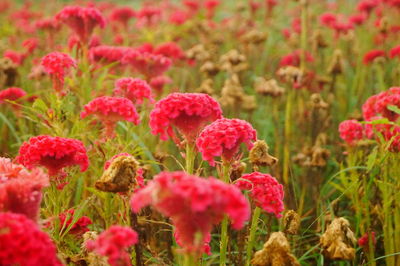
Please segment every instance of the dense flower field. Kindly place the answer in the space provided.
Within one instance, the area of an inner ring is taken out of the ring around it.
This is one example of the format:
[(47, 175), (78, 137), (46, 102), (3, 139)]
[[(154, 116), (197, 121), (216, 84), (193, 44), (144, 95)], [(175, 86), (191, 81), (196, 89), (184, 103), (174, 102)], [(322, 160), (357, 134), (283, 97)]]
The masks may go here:
[(400, 86), (400, 9), (400, 0), (253, 0), (33, 1), (0, 0), (0, 265), (40, 266), (45, 265), (258, 265), (400, 265)]

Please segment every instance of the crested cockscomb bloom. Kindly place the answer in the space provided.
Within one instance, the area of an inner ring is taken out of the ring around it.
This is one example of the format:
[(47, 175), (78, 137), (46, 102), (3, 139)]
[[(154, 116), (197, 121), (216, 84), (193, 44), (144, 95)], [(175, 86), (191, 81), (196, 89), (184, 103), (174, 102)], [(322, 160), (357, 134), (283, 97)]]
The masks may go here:
[(372, 118), (377, 116), (377, 114), (375, 110), (375, 105), (378, 98), (378, 95), (373, 95), (366, 100), (362, 107), (362, 110), (363, 116), (366, 121), (370, 121)]
[(122, 63), (130, 65), (137, 71), (142, 74), (148, 79), (153, 77), (162, 75), (165, 72), (171, 67), (172, 63), (171, 59), (168, 58), (160, 54), (156, 54), (145, 52), (141, 52), (133, 49), (126, 52), (126, 53), (122, 59)]
[(136, 13), (132, 8), (128, 7), (118, 7), (116, 8), (115, 8), (111, 11), (110, 18), (111, 21), (116, 21), (122, 24), (125, 29), (127, 28), (129, 20), (134, 17), (135, 17)]
[(193, 252), (200, 254), (205, 251), (204, 244), (208, 241), (213, 225), (220, 223), (225, 215), (231, 220), (233, 229), (240, 229), (248, 219), (250, 215), (249, 203), (244, 196), (236, 186), (225, 183), (212, 177), (208, 178), (202, 178), (182, 172), (162, 172), (149, 182), (148, 185), (134, 194), (131, 199), (131, 206), (134, 212), (137, 212), (144, 207), (150, 205), (162, 214), (170, 218), (175, 228), (175, 233), (178, 237), (178, 242), (184, 248), (186, 252)]
[(67, 75), (71, 68), (76, 68), (77, 64), (75, 60), (67, 54), (59, 52), (53, 52), (48, 54), (41, 59), (41, 64), (46, 72), (51, 76), (53, 84), (53, 88), (62, 95), (64, 94), (63, 89), (65, 76)]
[(137, 125), (140, 121), (139, 116), (133, 103), (128, 99), (121, 97), (116, 97), (102, 96), (94, 99), (84, 106), (84, 109), (81, 113), (81, 118), (85, 118), (89, 115), (93, 115), (97, 116), (102, 123), (105, 129), (105, 138), (112, 138), (116, 136), (114, 131), (117, 121), (126, 121), (131, 122)]
[(151, 88), (155, 90), (158, 94), (162, 94), (161, 93), (165, 85), (170, 84), (172, 83), (172, 79), (167, 76), (166, 76), (162, 75), (164, 76), (159, 76), (152, 78), (151, 77), (150, 84)]
[(369, 236), (371, 236), (371, 238), (373, 246), (375, 246), (377, 241), (376, 242), (375, 232), (370, 232), (372, 233), (366, 233), (361, 237), (359, 238), (357, 242), (359, 246), (367, 250), (369, 249)]
[(346, 120), (340, 123), (339, 128), (339, 132), (340, 136), (347, 144), (352, 145), (363, 138), (363, 133), (364, 129), (362, 125), (358, 121), (353, 119), (354, 120)]
[(394, 58), (396, 57), (400, 58), (400, 45), (397, 46), (392, 48), (389, 53), (390, 58)]
[(158, 46), (154, 51), (155, 54), (159, 54), (171, 59), (176, 60), (184, 59), (185, 55), (183, 51), (179, 45), (174, 42), (168, 42)]
[(382, 92), (376, 95), (371, 96), (364, 104), (362, 107), (363, 115), (365, 120), (370, 121), (372, 117), (381, 116), (390, 120), (391, 121), (396, 121), (400, 115), (395, 112), (389, 109), (391, 105), (398, 108), (400, 107), (400, 87), (393, 87), (386, 91)]
[(140, 28), (143, 27), (148, 26), (152, 26), (157, 25), (160, 21), (162, 16), (162, 12), (161, 8), (153, 6), (147, 5), (148, 6), (144, 6), (136, 13), (137, 17), (137, 21), (136, 26)]
[(121, 78), (115, 81), (115, 87), (112, 93), (116, 96), (124, 97), (130, 100), (136, 104), (142, 104), (144, 99), (145, 98), (149, 99), (152, 103), (154, 100), (152, 94), (151, 88), (147, 82), (141, 79), (137, 78)]
[(17, 65), (17, 66), (22, 65), (26, 57), (26, 54), (24, 53), (19, 52), (11, 50), (5, 50), (3, 54), (4, 57), (10, 59), (13, 63)]
[(55, 266), (61, 266), (61, 264), (57, 257), (55, 246), (48, 235), (40, 230), (34, 222), (23, 215), (7, 212), (2, 212), (0, 215), (0, 265), (32, 265)]
[[(68, 232), (68, 233), (76, 235), (81, 235), (90, 230), (87, 226), (92, 224), (92, 220), (88, 217), (87, 216), (83, 216), (76, 220), (75, 222), (71, 227)], [(64, 231), (70, 226), (73, 221), (75, 213), (75, 209), (70, 209), (60, 214), (59, 215), (60, 226), (60, 230)]]
[(374, 61), (376, 58), (383, 57), (383, 59), (386, 55), (386, 52), (382, 50), (380, 50), (374, 49), (376, 50), (372, 50), (366, 53), (363, 58), (363, 63), (367, 65)]
[(181, 25), (185, 23), (187, 20), (191, 18), (190, 14), (186, 11), (182, 10), (175, 10), (170, 14), (169, 19), (168, 19), (170, 23), (177, 25)]
[(135, 231), (128, 227), (116, 225), (114, 225), (109, 228), (103, 232), (94, 240), (89, 240), (85, 242), (86, 247), (89, 251), (93, 251), (103, 256), (107, 256), (108, 262), (111, 266), (119, 266), (123, 265), (126, 266), (131, 265), (130, 256), (128, 252), (128, 248), (138, 242), (138, 235)]
[[(298, 67), (300, 65), (301, 57), (301, 50), (297, 50), (281, 58), (280, 63), (280, 67), (287, 66), (294, 66)], [(314, 62), (314, 58), (313, 57), (310, 53), (306, 51), (305, 54), (305, 58), (307, 62)]]
[(36, 221), (39, 212), (42, 195), (42, 188), (49, 186), (49, 178), (40, 168), (35, 168), (29, 171), (21, 165), (12, 163), (10, 159), (0, 157), (0, 212), (10, 212), (22, 214), (35, 221)]
[(169, 135), (176, 142), (176, 136), (174, 132), (174, 127), (178, 130), (180, 134), (184, 136), (187, 141), (194, 142), (195, 139), (204, 126), (213, 121), (222, 117), (222, 111), (219, 103), (210, 96), (206, 94), (198, 93), (173, 93), (156, 103), (154, 108), (150, 114), (150, 121), (151, 133), (155, 135), (159, 134), (162, 140), (167, 140)]
[(253, 141), (257, 141), (256, 132), (252, 126), (246, 121), (238, 119), (229, 119), (223, 118), (215, 121), (203, 129), (196, 141), (197, 148), (202, 154), (204, 160), (208, 161), (210, 165), (214, 166), (215, 164), (214, 157), (221, 156), (224, 161), (231, 161), (238, 152), (241, 144), (245, 143), (248, 149), (251, 149), (253, 145)]
[(25, 96), (26, 96), (27, 93), (22, 89), (17, 87), (11, 87), (0, 91), (0, 104), (5, 102), (7, 100), (11, 101), (15, 101)]
[(95, 27), (98, 26), (103, 29), (106, 25), (106, 21), (100, 11), (95, 8), (91, 7), (69, 6), (65, 6), (55, 17), (56, 19), (64, 23), (74, 31), (79, 37), (82, 43), (86, 44), (88, 41)]
[(251, 198), (253, 199), (257, 206), (261, 208), (265, 211), (269, 213), (274, 214), (277, 218), (281, 218), (284, 207), (283, 201), (284, 193), (283, 186), (273, 177), (271, 175), (258, 172), (252, 172), (254, 173), (244, 175), (234, 183), (241, 189), (244, 190), (249, 190)]
[(329, 12), (322, 14), (319, 18), (320, 24), (321, 24), (328, 27), (333, 27), (333, 25), (337, 22), (337, 18), (335, 14)]
[(18, 162), (30, 169), (37, 166), (42, 166), (48, 169), (49, 176), (55, 176), (61, 173), (63, 168), (72, 166), (79, 165), (82, 173), (88, 169), (89, 162), (85, 147), (81, 141), (74, 139), (58, 137), (54, 137), (46, 135), (42, 135), (30, 138), (28, 142), (23, 143), (19, 150), (19, 154), (17, 158)]
[(365, 134), (368, 138), (375, 139), (379, 143), (383, 141), (389, 144), (387, 148), (392, 152), (400, 152), (400, 126), (392, 124), (382, 121), (381, 123), (376, 120), (380, 120), (383, 117), (376, 117), (371, 119), (371, 123), (367, 123), (365, 126)]
[(126, 52), (130, 50), (131, 48), (120, 46), (115, 46), (101, 45), (91, 48), (89, 51), (89, 56), (92, 61), (105, 63), (107, 64), (116, 62), (120, 62)]
[(366, 21), (367, 17), (365, 14), (361, 13), (362, 14), (356, 14), (349, 16), (348, 20), (354, 25), (361, 25)]

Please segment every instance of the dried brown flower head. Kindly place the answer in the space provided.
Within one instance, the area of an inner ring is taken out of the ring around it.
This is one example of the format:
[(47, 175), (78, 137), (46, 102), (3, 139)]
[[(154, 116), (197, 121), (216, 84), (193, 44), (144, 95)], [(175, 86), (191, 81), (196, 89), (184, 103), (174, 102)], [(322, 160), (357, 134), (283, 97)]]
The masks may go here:
[(201, 93), (205, 93), (209, 95), (213, 95), (214, 94), (214, 90), (213, 87), (214, 83), (212, 79), (207, 79), (203, 80), (199, 88), (196, 89), (197, 92)]
[(335, 218), (321, 237), (320, 239), (320, 243), (323, 249), (323, 253), (326, 258), (333, 260), (353, 260), (355, 255), (355, 250), (353, 246), (356, 241), (354, 234), (350, 229), (350, 225), (349, 221), (342, 217), (340, 218)]
[(83, 234), (83, 237), (82, 250), (86, 255), (86, 261), (89, 266), (108, 266), (107, 258), (98, 254), (94, 252), (89, 252), (86, 248), (86, 242), (91, 240), (95, 240), (98, 236), (97, 232), (92, 231), (88, 231)]
[(238, 73), (247, 69), (248, 67), (246, 56), (240, 53), (237, 50), (233, 49), (228, 52), (220, 57), (219, 61), (221, 70), (223, 70), (232, 73)]
[(229, 79), (225, 80), (224, 85), (221, 92), (220, 102), (223, 107), (236, 107), (241, 104), (244, 93), (242, 85), (240, 83), (237, 75), (232, 75)]
[(268, 153), (269, 148), (267, 144), (264, 140), (257, 140), (254, 144), (253, 148), (250, 150), (249, 157), (250, 163), (256, 166), (271, 166), (277, 163), (278, 159), (272, 156)]
[(104, 172), (100, 179), (95, 183), (95, 187), (99, 190), (109, 192), (125, 192), (129, 191), (132, 186), (135, 182), (136, 171), (137, 171), (139, 164), (133, 156), (119, 156), (112, 161), (109, 167)]
[(8, 58), (1, 58), (0, 61), (0, 87), (9, 87), (14, 85), (18, 76), (17, 66)]
[(327, 109), (329, 107), (328, 103), (325, 102), (322, 98), (321, 94), (317, 93), (315, 93), (310, 96), (310, 104), (312, 109)]
[(283, 220), (284, 232), (287, 234), (296, 235), (300, 226), (301, 220), (299, 214), (297, 214), (294, 210), (290, 210), (286, 212), (283, 218)]
[(246, 163), (239, 161), (235, 161), (232, 165), (230, 176), (230, 180), (233, 181), (234, 181), (240, 178), (245, 170), (246, 170)]
[(248, 95), (244, 94), (242, 97), (242, 100), (241, 109), (247, 112), (252, 112), (257, 109), (257, 103), (256, 99), (254, 95)]
[(284, 87), (280, 87), (275, 79), (266, 80), (261, 77), (257, 77), (254, 83), (255, 90), (258, 94), (271, 96), (274, 97), (278, 97), (282, 95), (285, 91)]
[(336, 49), (333, 54), (332, 58), (329, 63), (328, 68), (327, 70), (329, 74), (334, 75), (343, 73), (344, 69), (344, 61), (342, 51), (338, 49)]
[(218, 66), (219, 65), (217, 65), (211, 61), (206, 61), (200, 68), (200, 70), (201, 72), (206, 74), (206, 76), (211, 77), (215, 76), (219, 71), (220, 70)]
[(311, 37), (312, 48), (314, 52), (315, 51), (318, 50), (318, 49), (327, 47), (328, 45), (322, 34), (322, 31), (319, 29), (318, 29), (314, 31)]
[(186, 57), (189, 59), (201, 62), (204, 62), (210, 59), (210, 54), (202, 44), (198, 44), (186, 51)]
[(296, 258), (290, 253), (290, 245), (283, 232), (273, 232), (267, 242), (264, 244), (263, 249), (256, 252), (251, 262), (255, 266), (280, 266), (291, 265), (295, 266), (300, 265)]
[(267, 34), (256, 29), (251, 29), (251, 30), (245, 33), (245, 34), (241, 36), (240, 41), (241, 41), (246, 45), (251, 45), (249, 44), (255, 45), (259, 45), (263, 43), (264, 43), (267, 38)]
[(301, 84), (303, 79), (304, 75), (303, 71), (299, 68), (294, 66), (286, 66), (281, 68), (277, 71), (277, 75), (285, 82), (293, 85), (294, 84)]

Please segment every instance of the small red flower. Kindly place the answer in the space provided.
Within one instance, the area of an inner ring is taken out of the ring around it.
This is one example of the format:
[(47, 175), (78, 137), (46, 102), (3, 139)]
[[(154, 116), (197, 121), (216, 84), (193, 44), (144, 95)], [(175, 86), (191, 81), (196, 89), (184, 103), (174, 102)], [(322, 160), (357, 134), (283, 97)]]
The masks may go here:
[(0, 104), (5, 102), (5, 100), (14, 101), (16, 101), (21, 98), (25, 96), (26, 96), (27, 93), (23, 90), (21, 88), (15, 87), (11, 87), (0, 91)]
[[(300, 66), (301, 54), (302, 53), (301, 50), (297, 50), (281, 58), (280, 65), (280, 67), (287, 66), (296, 66), (296, 67)], [(306, 61), (311, 63), (314, 62), (314, 58), (313, 57), (309, 52), (305, 52), (305, 57)]]
[(169, 135), (172, 139), (176, 140), (176, 136), (174, 132), (175, 127), (185, 138), (188, 142), (193, 142), (203, 127), (207, 124), (222, 117), (222, 111), (218, 102), (208, 95), (200, 93), (172, 93), (165, 98), (157, 102), (154, 108), (150, 114), (150, 125), (152, 134), (156, 135), (159, 134), (162, 140), (167, 140)]
[(156, 76), (158, 77), (151, 78), (150, 83), (151, 88), (152, 88), (157, 91), (158, 94), (162, 94), (161, 93), (165, 85), (170, 84), (172, 83), (172, 79), (171, 79), (167, 76)]
[(174, 42), (168, 42), (158, 46), (154, 51), (154, 54), (159, 54), (171, 59), (176, 60), (184, 59), (185, 55), (183, 51), (179, 45)]
[(18, 66), (23, 64), (24, 61), (26, 57), (26, 54), (24, 53), (18, 52), (11, 50), (8, 50), (4, 51), (3, 55), (5, 58), (9, 58), (12, 62)]
[(281, 218), (284, 207), (283, 200), (284, 196), (284, 192), (283, 187), (275, 178), (270, 175), (257, 172), (252, 172), (254, 173), (244, 175), (236, 181), (235, 185), (244, 190), (249, 190), (251, 193), (251, 197), (255, 202), (257, 206), (261, 208), (265, 211), (269, 213), (274, 214), (277, 218)]
[[(81, 235), (88, 231), (90, 230), (87, 226), (92, 224), (92, 222), (90, 218), (86, 216), (82, 216), (73, 224), (68, 232), (69, 233), (76, 235)], [(71, 224), (74, 218), (75, 213), (75, 209), (71, 209), (59, 214), (60, 225), (60, 229), (63, 229), (64, 232)]]
[(38, 226), (33, 221), (22, 215), (8, 212), (0, 213), (0, 264), (1, 265), (32, 265), (55, 266), (61, 266), (61, 264), (57, 257), (55, 246), (47, 234), (39, 230)]
[(370, 121), (374, 117), (381, 116), (390, 120), (391, 121), (395, 121), (399, 118), (399, 114), (389, 109), (389, 106), (394, 106), (400, 108), (400, 87), (393, 87), (386, 91), (382, 92), (376, 95), (371, 96), (364, 104), (362, 107), (363, 115), (365, 120)]
[(132, 8), (128, 7), (118, 7), (116, 8), (115, 8), (111, 11), (110, 18), (111, 21), (116, 21), (122, 24), (125, 29), (127, 29), (128, 23), (130, 19), (136, 16), (136, 13)]
[(342, 122), (341, 122), (339, 126), (339, 132), (340, 136), (347, 144), (352, 145), (363, 138), (363, 133), (364, 129), (362, 125), (356, 120), (346, 120)]
[(363, 63), (367, 65), (374, 61), (376, 58), (381, 57), (386, 57), (386, 52), (382, 50), (371, 50), (365, 54), (363, 59)]
[(74, 139), (58, 137), (54, 137), (46, 135), (42, 135), (30, 138), (28, 142), (23, 143), (19, 150), (19, 154), (17, 158), (19, 163), (30, 169), (37, 166), (42, 166), (47, 168), (50, 176), (55, 176), (61, 173), (63, 168), (72, 166), (79, 165), (82, 173), (88, 169), (89, 162), (84, 145), (81, 141)]
[(112, 93), (116, 96), (124, 97), (130, 100), (136, 104), (142, 104), (145, 97), (151, 101), (149, 102), (154, 102), (151, 89), (147, 82), (141, 79), (137, 78), (121, 78), (115, 81), (115, 87)]
[(375, 246), (377, 241), (376, 242), (375, 232), (370, 232), (372, 233), (366, 233), (361, 237), (360, 237), (358, 241), (358, 245), (364, 249), (364, 250), (368, 250), (369, 248), (369, 236), (371, 236), (371, 241), (372, 239), (373, 246)]
[(396, 57), (400, 58), (400, 45), (399, 45), (395, 47), (390, 50), (389, 54), (390, 58), (394, 58)]
[(251, 149), (256, 138), (256, 132), (248, 122), (238, 119), (229, 119), (223, 118), (215, 121), (204, 128), (197, 139), (196, 144), (198, 149), (202, 154), (204, 160), (208, 161), (210, 165), (214, 166), (215, 164), (214, 157), (221, 156), (224, 161), (231, 161), (238, 152), (241, 144), (245, 143), (248, 149)]
[(127, 249), (138, 242), (138, 235), (135, 231), (128, 227), (114, 225), (109, 228), (103, 232), (94, 240), (90, 240), (85, 243), (87, 249), (95, 252), (108, 258), (108, 263), (112, 266), (126, 266), (131, 265), (129, 252), (128, 254)]

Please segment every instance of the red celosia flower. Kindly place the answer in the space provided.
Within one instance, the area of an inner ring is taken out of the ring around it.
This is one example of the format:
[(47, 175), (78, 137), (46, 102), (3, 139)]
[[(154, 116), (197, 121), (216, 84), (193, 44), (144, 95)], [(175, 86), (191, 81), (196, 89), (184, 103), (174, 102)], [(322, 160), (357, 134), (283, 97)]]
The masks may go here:
[(20, 64), (21, 66), (27, 56), (25, 55), (27, 54), (18, 52), (11, 50), (8, 50), (4, 51), (3, 55), (5, 58), (9, 58), (13, 63), (19, 66)]
[(158, 94), (162, 94), (161, 93), (165, 85), (170, 84), (172, 83), (172, 79), (171, 79), (167, 76), (156, 76), (158, 77), (151, 78), (150, 83), (151, 88), (152, 88), (157, 91)]
[(392, 58), (399, 57), (400, 59), (400, 45), (397, 46), (391, 49), (389, 53), (391, 59)]
[[(281, 58), (280, 65), (281, 67), (286, 66), (300, 66), (301, 54), (302, 53), (301, 50), (297, 50)], [(306, 51), (305, 58), (307, 62), (314, 62), (314, 58), (313, 57), (310, 53)]]
[(161, 75), (165, 72), (171, 67), (172, 63), (171, 59), (159, 54), (155, 54), (146, 52), (142, 52), (135, 50), (128, 50), (122, 59), (122, 63), (131, 65), (139, 72), (149, 79), (150, 78)]
[(358, 243), (359, 246), (367, 250), (368, 250), (369, 246), (369, 235), (371, 236), (371, 239), (374, 247), (376, 245), (376, 241), (375, 232), (371, 232), (370, 235), (369, 233), (365, 233), (362, 237), (359, 238)]
[(189, 13), (186, 11), (180, 10), (176, 10), (170, 14), (169, 18), (169, 22), (170, 22), (177, 25), (181, 25), (185, 23), (191, 17)]
[(58, 137), (54, 137), (46, 135), (40, 135), (29, 139), (29, 142), (24, 142), (19, 150), (19, 154), (17, 158), (19, 162), (29, 169), (38, 166), (42, 166), (47, 168), (50, 176), (54, 176), (60, 173), (63, 168), (72, 166), (79, 165), (82, 173), (88, 168), (89, 162), (84, 145), (81, 141), (74, 139)]
[[(92, 222), (90, 218), (86, 216), (82, 216), (73, 224), (68, 232), (69, 233), (77, 235), (81, 235), (88, 231), (90, 230), (86, 227), (91, 224), (92, 224)], [(67, 230), (67, 229), (71, 224), (74, 218), (75, 213), (75, 209), (71, 209), (59, 214), (60, 225), (60, 229), (63, 231)]]
[(11, 87), (0, 91), (0, 104), (5, 102), (5, 100), (15, 101), (25, 96), (26, 96), (26, 92), (20, 88), (16, 87)]
[(115, 87), (112, 93), (116, 96), (124, 97), (130, 100), (136, 104), (142, 104), (145, 97), (151, 101), (149, 102), (154, 102), (152, 94), (151, 88), (147, 82), (141, 79), (137, 78), (121, 78), (115, 81)]
[(368, 121), (372, 118), (377, 116), (381, 116), (390, 120), (391, 121), (396, 121), (400, 115), (395, 112), (389, 109), (389, 106), (394, 106), (400, 108), (400, 87), (392, 87), (388, 91), (382, 92), (376, 95), (371, 96), (364, 104), (362, 107), (364, 119)]
[(90, 7), (70, 6), (65, 6), (55, 17), (56, 19), (64, 23), (74, 31), (79, 37), (82, 43), (86, 44), (88, 41), (94, 29), (97, 25), (104, 29), (106, 23), (105, 19), (100, 12), (100, 11), (95, 8)]
[(134, 194), (131, 199), (131, 205), (134, 212), (138, 212), (142, 208), (148, 205), (152, 205), (157, 211), (170, 218), (175, 228), (175, 233), (178, 237), (178, 243), (183, 246), (186, 252), (195, 252), (199, 254), (205, 251), (204, 246), (205, 242), (209, 241), (209, 237), (213, 226), (221, 222), (225, 214), (229, 217), (232, 222), (232, 227), (236, 229), (240, 229), (248, 219), (250, 214), (249, 204), (244, 196), (236, 186), (228, 184), (214, 178), (202, 178), (182, 172), (162, 172), (149, 182), (147, 186)]
[(185, 55), (183, 51), (179, 45), (174, 42), (168, 42), (158, 46), (154, 51), (155, 54), (159, 54), (171, 59), (176, 60), (184, 59)]
[(367, 17), (365, 14), (361, 13), (362, 14), (355, 14), (350, 16), (349, 18), (349, 22), (350, 22), (355, 25), (361, 25), (366, 21)]
[(138, 235), (135, 231), (128, 227), (114, 225), (109, 228), (103, 232), (94, 240), (90, 240), (85, 243), (87, 249), (95, 252), (108, 258), (108, 263), (112, 266), (124, 266), (131, 265), (129, 252), (128, 254), (127, 249), (138, 242)]
[(364, 129), (362, 125), (356, 120), (346, 120), (342, 122), (341, 122), (339, 126), (339, 132), (340, 136), (347, 144), (352, 145), (359, 140), (363, 139), (363, 131)]
[(193, 142), (199, 133), (205, 125), (213, 121), (222, 117), (222, 111), (218, 102), (208, 95), (200, 93), (172, 93), (165, 98), (157, 102), (154, 108), (150, 114), (150, 125), (152, 134), (156, 135), (159, 134), (162, 140), (167, 140), (169, 135), (172, 139), (176, 140), (173, 128), (175, 127), (189, 142)]
[(136, 13), (135, 12), (132, 8), (128, 7), (118, 7), (114, 9), (113, 9), (110, 15), (110, 20), (112, 21), (116, 21), (122, 24), (125, 29), (127, 29), (128, 23), (128, 22), (131, 18), (135, 17)]
[(22, 214), (35, 221), (37, 219), (40, 207), (42, 196), (42, 188), (49, 186), (49, 178), (40, 168), (35, 168), (30, 172), (21, 165), (13, 164), (10, 159), (0, 157), (0, 212), (10, 212)]
[(55, 266), (62, 265), (58, 259), (56, 254), (56, 250), (55, 246), (47, 234), (39, 230), (38, 226), (32, 221), (23, 215), (7, 212), (0, 213), (0, 261), (0, 265), (32, 265)]
[(125, 120), (133, 123), (137, 125), (140, 121), (139, 116), (134, 105), (130, 100), (122, 97), (115, 97), (103, 96), (94, 99), (84, 106), (84, 111), (81, 112), (81, 118), (84, 118), (91, 114), (95, 115), (100, 119), (103, 124), (105, 128), (105, 138), (113, 138), (115, 135), (114, 129), (117, 122)]
[(139, 28), (147, 26), (152, 26), (156, 25), (160, 22), (161, 18), (162, 12), (161, 8), (153, 6), (147, 5), (148, 6), (143, 6), (137, 13), (137, 17), (138, 19), (136, 25)]
[(400, 126), (383, 122), (381, 123), (377, 122), (381, 117), (378, 117), (371, 119), (371, 123), (365, 124), (365, 135), (369, 138), (374, 138), (380, 144), (382, 140), (388, 143), (388, 150), (392, 152), (400, 152)]
[(386, 55), (385, 51), (381, 50), (371, 50), (365, 54), (363, 59), (363, 63), (367, 65), (368, 64), (374, 61), (376, 58), (381, 57), (385, 57)]
[(372, 10), (378, 6), (379, 2), (378, 0), (361, 0), (357, 5), (357, 10), (361, 12), (364, 12), (368, 14), (372, 12)]
[(212, 19), (215, 13), (215, 9), (216, 9), (219, 4), (220, 6), (220, 1), (218, 0), (206, 0), (204, 3), (204, 5), (205, 9), (206, 7), (207, 13), (206, 15), (207, 19)]
[(59, 52), (52, 52), (42, 58), (41, 64), (44, 68), (47, 73), (51, 76), (53, 83), (53, 88), (62, 95), (64, 94), (63, 89), (64, 83), (64, 79), (70, 69), (76, 67), (76, 61), (71, 57), (67, 54)]
[(257, 172), (252, 172), (254, 173), (244, 175), (234, 183), (241, 189), (244, 190), (249, 190), (251, 193), (251, 198), (255, 201), (256, 205), (264, 210), (269, 213), (274, 214), (277, 218), (281, 218), (283, 214), (281, 214), (284, 209), (283, 199), (284, 197), (284, 192), (283, 187), (275, 178), (270, 175)]
[(42, 30), (46, 30), (50, 32), (53, 31), (57, 31), (60, 29), (60, 25), (58, 21), (54, 18), (46, 18), (38, 20), (35, 23), (35, 28), (38, 29)]
[(89, 52), (90, 59), (95, 62), (102, 62), (107, 64), (116, 62), (120, 62), (126, 52), (131, 49), (131, 48), (119, 46), (113, 46), (102, 45), (91, 48)]
[(30, 38), (26, 40), (22, 43), (22, 45), (25, 49), (26, 50), (26, 54), (32, 54), (33, 52), (37, 47), (39, 43), (39, 40), (36, 38)]
[(322, 25), (329, 27), (333, 27), (333, 25), (337, 22), (337, 18), (335, 14), (327, 12), (321, 15), (320, 14), (319, 20)]
[(210, 165), (215, 166), (214, 156), (221, 156), (224, 161), (229, 161), (238, 153), (240, 145), (244, 142), (250, 150), (254, 144), (251, 142), (256, 140), (256, 132), (248, 122), (238, 119), (230, 119), (222, 118), (205, 127), (197, 139), (196, 144), (198, 149), (202, 154), (204, 160), (208, 161)]

